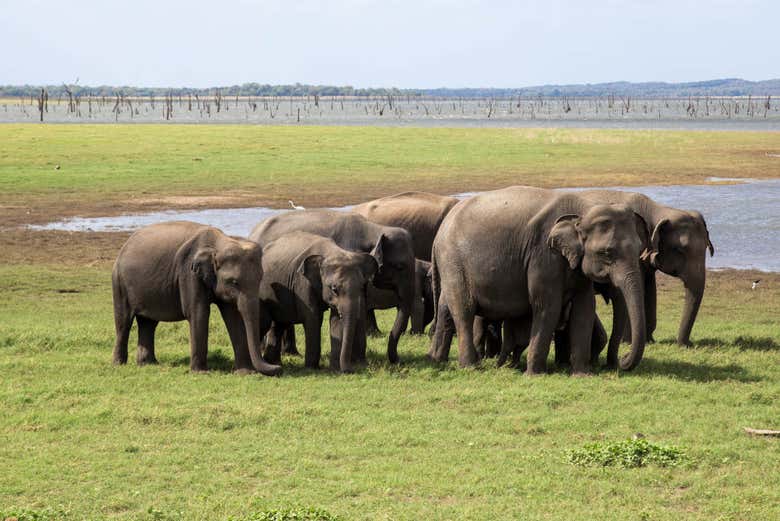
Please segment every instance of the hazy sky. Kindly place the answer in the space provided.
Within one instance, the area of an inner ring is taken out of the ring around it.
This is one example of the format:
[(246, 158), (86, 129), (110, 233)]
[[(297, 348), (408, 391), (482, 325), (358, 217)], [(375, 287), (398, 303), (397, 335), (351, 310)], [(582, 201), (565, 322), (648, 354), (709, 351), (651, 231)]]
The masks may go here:
[(726, 77), (756, 80), (780, 77), (780, 0), (603, 0), (595, 1), (549, 0), (537, 1), (445, 0), (210, 0), (205, 2), (190, 0), (0, 0), (0, 84), (56, 84), (78, 80), (81, 85), (207, 86), (245, 83), (306, 83), (390, 87), (514, 87), (555, 83), (574, 83), (614, 81), (689, 81)]

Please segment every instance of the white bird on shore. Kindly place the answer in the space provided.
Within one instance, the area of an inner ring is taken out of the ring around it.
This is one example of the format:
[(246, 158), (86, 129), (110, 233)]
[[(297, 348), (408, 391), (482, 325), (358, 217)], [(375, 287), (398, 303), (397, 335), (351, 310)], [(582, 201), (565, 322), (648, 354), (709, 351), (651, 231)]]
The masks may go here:
[(289, 203), (292, 209), (297, 210), (305, 210), (305, 207), (295, 205), (292, 200), (288, 200)]
[(757, 279), (752, 282), (751, 290), (756, 290), (761, 279)]

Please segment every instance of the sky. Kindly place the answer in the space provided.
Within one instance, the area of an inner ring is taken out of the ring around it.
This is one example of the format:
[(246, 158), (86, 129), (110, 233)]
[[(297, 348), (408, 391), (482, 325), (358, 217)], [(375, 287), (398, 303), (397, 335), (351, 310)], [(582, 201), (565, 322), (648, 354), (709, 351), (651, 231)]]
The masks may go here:
[(780, 0), (599, 0), (492, 1), (488, 0), (298, 0), (123, 0), (0, 0), (0, 84), (40, 84), (121, 85), (164, 87), (205, 87), (252, 82), (274, 84), (296, 83), (411, 88), (460, 87), (518, 87), (538, 85), (619, 81), (693, 81), (729, 77), (759, 80), (780, 77)]

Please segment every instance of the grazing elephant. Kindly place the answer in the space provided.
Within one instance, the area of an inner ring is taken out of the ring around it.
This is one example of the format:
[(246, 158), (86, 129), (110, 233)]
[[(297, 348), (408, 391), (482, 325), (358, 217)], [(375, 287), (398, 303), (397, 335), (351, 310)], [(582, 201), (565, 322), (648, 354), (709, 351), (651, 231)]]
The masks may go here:
[(148, 226), (134, 233), (123, 246), (114, 265), (112, 278), (116, 341), (112, 358), (115, 364), (127, 363), (129, 334), (134, 317), (138, 324), (137, 364), (156, 363), (154, 339), (157, 322), (189, 321), (191, 352), (190, 366), (192, 371), (206, 371), (210, 304), (215, 303), (222, 315), (234, 349), (236, 372), (247, 372), (256, 370), (266, 375), (277, 375), (282, 370), (280, 366), (267, 363), (260, 354), (260, 312), (258, 292), (262, 275), (261, 265), (262, 249), (254, 242), (228, 237), (218, 229), (190, 222), (169, 222)]
[(481, 194), (459, 204), (445, 219), (434, 242), (432, 264), (434, 297), (437, 301), (436, 313), (444, 327), (437, 327), (429, 354), (435, 360), (446, 361), (452, 334), (451, 321), (457, 330), (460, 366), (474, 366), (478, 359), (473, 343), (473, 321), (477, 313), (488, 320), (531, 319), (527, 374), (546, 372), (546, 360), (553, 335), (569, 306), (568, 323), (572, 370), (575, 374), (588, 372), (595, 315), (593, 281), (612, 284), (619, 289), (626, 301), (631, 322), (633, 339), (631, 351), (619, 361), (623, 370), (633, 369), (641, 360), (645, 344), (644, 299), (640, 269), (641, 235), (646, 225), (640, 216), (622, 205), (590, 205), (576, 195), (529, 187), (511, 187)]
[(647, 338), (651, 340), (656, 326), (656, 290), (655, 271), (659, 270), (667, 274), (678, 278), (683, 282), (685, 289), (685, 303), (677, 336), (677, 344), (691, 346), (690, 335), (704, 294), (706, 275), (706, 254), (709, 249), (710, 256), (714, 255), (714, 247), (710, 239), (705, 220), (699, 212), (680, 210), (659, 204), (643, 194), (629, 192), (606, 190), (590, 190), (579, 193), (580, 197), (595, 204), (624, 204), (642, 217), (646, 222), (651, 245), (645, 272)]
[[(415, 259), (415, 272), (414, 276), (415, 288), (415, 294), (411, 317), (411, 334), (424, 334), (425, 327), (432, 321), (434, 312), (432, 295), (431, 291), (430, 262)], [(367, 299), (369, 312), (368, 317), (367, 330), (369, 334), (380, 332), (376, 324), (373, 310), (394, 308), (399, 305), (399, 299), (393, 291), (380, 289), (373, 286), (369, 286)]]
[[(249, 238), (263, 245), (293, 231), (303, 231), (332, 239), (337, 245), (346, 250), (371, 254), (378, 263), (378, 270), (373, 280), (373, 285), (381, 289), (390, 289), (397, 295), (398, 302), (396, 318), (388, 339), (387, 355), (390, 363), (398, 362), (397, 345), (401, 334), (405, 331), (412, 311), (414, 300), (414, 258), (411, 235), (407, 231), (401, 228), (377, 225), (356, 214), (329, 210), (304, 210), (287, 212), (270, 218), (256, 225)], [(359, 352), (357, 360), (365, 360), (365, 352)]]
[[(345, 372), (352, 372), (353, 346), (365, 346), (365, 322), (366, 288), (378, 269), (378, 262), (370, 254), (347, 251), (341, 248), (331, 239), (304, 232), (291, 232), (265, 244), (263, 248), (262, 269), (264, 274), (259, 291), (261, 307), (269, 320), (262, 324), (260, 334), (265, 335), (272, 319), (275, 334), (266, 338), (278, 339), (284, 331), (294, 324), (303, 324), (305, 335), (305, 367), (315, 368), (319, 366), (321, 347), (321, 330), (324, 311), (330, 308), (331, 368)], [(273, 362), (280, 362), (280, 343), (270, 340), (266, 347), (266, 358)]]
[(441, 223), (452, 208), (460, 201), (456, 198), (423, 192), (410, 191), (389, 196), (371, 201), (355, 206), (352, 211), (377, 224), (405, 228), (412, 236), (415, 257), (422, 260), (430, 261), (432, 244)]

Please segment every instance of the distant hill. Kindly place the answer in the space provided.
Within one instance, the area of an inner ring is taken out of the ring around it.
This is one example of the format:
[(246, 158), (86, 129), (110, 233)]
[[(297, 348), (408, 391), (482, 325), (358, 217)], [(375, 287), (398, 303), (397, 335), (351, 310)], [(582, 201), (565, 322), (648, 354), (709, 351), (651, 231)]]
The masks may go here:
[[(218, 91), (224, 96), (340, 96), (381, 96), (386, 95), (478, 98), (534, 97), (602, 97), (611, 95), (637, 97), (739, 96), (780, 96), (780, 79), (756, 81), (729, 78), (704, 81), (683, 83), (647, 82), (636, 83), (628, 82), (616, 82), (592, 84), (548, 85), (517, 88), (452, 88), (418, 89), (376, 88), (355, 88), (351, 86), (335, 86), (298, 84), (288, 85), (272, 85), (255, 83), (202, 89), (178, 88), (156, 88), (121, 86), (85, 86), (71, 85), (67, 87), (76, 96), (91, 94), (95, 96), (163, 96), (170, 94), (177, 96), (184, 95), (212, 96)], [(0, 86), (0, 97), (37, 96), (42, 86), (31, 85), (13, 86)], [(50, 96), (67, 96), (64, 85), (45, 86)]]

